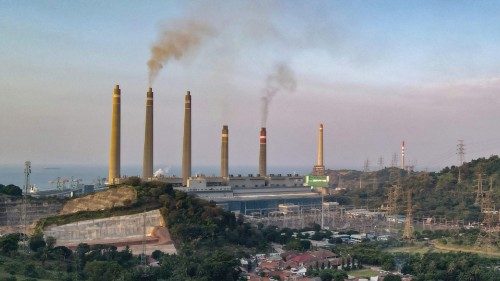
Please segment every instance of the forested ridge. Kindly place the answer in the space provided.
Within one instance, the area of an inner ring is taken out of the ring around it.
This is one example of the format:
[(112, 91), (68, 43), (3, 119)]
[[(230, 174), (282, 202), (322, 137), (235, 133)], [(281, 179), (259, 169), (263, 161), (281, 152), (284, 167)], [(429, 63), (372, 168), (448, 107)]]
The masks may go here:
[[(342, 204), (351, 205), (373, 209), (377, 209), (387, 202), (387, 196), (390, 185), (400, 184), (403, 190), (411, 189), (413, 193), (414, 213), (415, 218), (432, 217), (443, 217), (451, 220), (456, 219), (467, 221), (480, 221), (482, 217), (479, 205), (475, 204), (477, 187), (479, 175), (483, 178), (483, 190), (488, 190), (490, 178), (493, 183), (493, 202), (500, 202), (500, 159), (497, 155), (486, 158), (481, 158), (467, 162), (459, 167), (455, 166), (447, 167), (438, 172), (409, 172), (396, 168), (387, 168), (377, 171), (365, 173), (354, 171), (329, 171), (330, 175), (337, 179), (333, 181), (333, 187), (342, 187), (346, 188), (329, 198)], [(397, 211), (403, 215), (405, 211), (405, 199), (401, 196), (399, 200), (399, 207)], [(458, 183), (459, 169), (462, 181)], [(338, 177), (342, 178), (339, 183)], [(360, 187), (360, 177), (362, 186)]]

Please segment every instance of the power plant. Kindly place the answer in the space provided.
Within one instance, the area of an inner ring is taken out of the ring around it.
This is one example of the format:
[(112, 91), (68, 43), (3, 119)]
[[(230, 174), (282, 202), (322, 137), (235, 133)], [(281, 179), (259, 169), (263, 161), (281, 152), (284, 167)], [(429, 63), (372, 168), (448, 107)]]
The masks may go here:
[(145, 179), (151, 179), (153, 176), (153, 93), (152, 88), (149, 88), (146, 98), (146, 106), (145, 129), (144, 151), (143, 160), (143, 172), (142, 177)]
[[(309, 187), (328, 187), (329, 178), (323, 175), (325, 171), (323, 159), (323, 124), (320, 124), (318, 136), (318, 147), (317, 156), (312, 175), (304, 177), (297, 174), (268, 174), (267, 165), (267, 131), (265, 127), (260, 128), (259, 139), (259, 155), (258, 174), (238, 175), (229, 174), (229, 130), (227, 125), (222, 125), (221, 142), (220, 175), (208, 177), (203, 175), (192, 176), (192, 126), (191, 122), (192, 98), (189, 90), (186, 94), (184, 100), (184, 121), (182, 145), (182, 177), (168, 176), (153, 176), (153, 169), (153, 134), (154, 128), (153, 91), (150, 87), (146, 94), (145, 126), (142, 180), (159, 180), (170, 184), (176, 189), (183, 190), (196, 196), (214, 201), (219, 205), (228, 210), (246, 213), (255, 210), (271, 209), (276, 208), (280, 204), (296, 204), (302, 206), (309, 206), (321, 204), (321, 196), (316, 190)], [(110, 156), (108, 185), (119, 184), (121, 179), (120, 168), (120, 100), (121, 91), (118, 84), (113, 91)]]
[(113, 91), (112, 100), (112, 113), (111, 130), (110, 145), (109, 166), (108, 183), (113, 184), (118, 183), (120, 176), (120, 149), (121, 127), (121, 91), (118, 84), (116, 85)]

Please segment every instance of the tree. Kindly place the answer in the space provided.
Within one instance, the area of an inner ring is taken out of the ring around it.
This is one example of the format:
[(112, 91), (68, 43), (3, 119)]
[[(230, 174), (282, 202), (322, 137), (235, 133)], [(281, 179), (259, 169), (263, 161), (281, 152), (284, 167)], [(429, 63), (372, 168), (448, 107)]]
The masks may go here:
[(388, 275), (384, 277), (384, 281), (400, 281), (403, 279), (398, 275), (388, 274), (390, 275)]
[(21, 197), (22, 195), (22, 190), (20, 187), (10, 184), (6, 186), (0, 184), (0, 193), (5, 194), (11, 196)]
[(118, 280), (121, 275), (122, 269), (118, 263), (114, 261), (109, 262), (107, 261), (91, 261), (93, 262), (88, 262), (85, 266), (84, 272), (88, 279), (92, 281), (111, 280)]
[(19, 247), (20, 235), (18, 234), (8, 234), (0, 239), (0, 247), (3, 253), (8, 254), (10, 254), (17, 251)]
[(320, 272), (319, 276), (321, 280), (322, 281), (332, 281), (333, 279), (333, 275), (331, 271), (324, 270)]
[(36, 234), (30, 237), (29, 242), (29, 246), (32, 251), (37, 252), (46, 246), (46, 243), (43, 237), (43, 234), (39, 233), (40, 234)]

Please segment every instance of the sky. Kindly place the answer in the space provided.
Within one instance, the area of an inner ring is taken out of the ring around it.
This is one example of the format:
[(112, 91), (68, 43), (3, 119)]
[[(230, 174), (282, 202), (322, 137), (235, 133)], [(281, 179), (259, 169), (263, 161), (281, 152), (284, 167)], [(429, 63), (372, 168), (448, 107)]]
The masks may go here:
[(466, 160), (500, 153), (500, 30), (500, 3), (496, 1), (375, 1), (0, 1), (0, 164), (21, 164), (28, 159), (39, 165), (56, 164), (107, 165), (108, 159), (112, 88), (118, 83), (122, 91), (122, 161), (123, 165), (141, 165), (144, 138), (145, 95), (149, 84), (147, 62), (151, 56), (151, 48), (165, 29), (175, 29), (179, 22), (190, 21), (209, 26), (212, 33), (178, 59), (168, 61), (152, 84), (155, 95), (155, 168), (181, 165), (183, 102), (185, 91), (191, 90), (193, 102), (193, 166), (218, 166), (220, 158), (220, 133), (223, 123), (230, 126), (230, 165), (257, 166), (261, 100), (268, 77), (277, 63), (286, 63), (295, 73), (296, 90), (278, 92), (269, 107), (268, 129), (268, 166), (311, 167), (315, 161), (317, 128), (320, 122), (325, 125), (325, 165), (329, 168), (361, 168), (367, 158), (376, 169), (379, 157), (384, 157), (384, 165), (389, 165), (402, 140), (406, 141), (407, 159), (419, 169), (434, 169), (457, 163), (456, 146), (460, 138), (466, 144)]

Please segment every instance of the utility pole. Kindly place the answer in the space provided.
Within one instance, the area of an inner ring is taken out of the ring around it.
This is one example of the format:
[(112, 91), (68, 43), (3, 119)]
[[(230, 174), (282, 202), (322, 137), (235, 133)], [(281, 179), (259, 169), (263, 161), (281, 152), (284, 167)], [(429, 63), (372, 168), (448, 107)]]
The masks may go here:
[(23, 239), (23, 243), (25, 246), (26, 252), (29, 252), (28, 241), (27, 236), (28, 238), (28, 232), (27, 227), (28, 223), (27, 212), (27, 198), (28, 190), (29, 190), (31, 186), (30, 181), (31, 168), (31, 164), (30, 160), (25, 162), (25, 167), (24, 171), (25, 177), (24, 191), (22, 199), (22, 221), (24, 233)]
[(459, 162), (458, 169), (459, 174), (458, 175), (458, 183), (461, 183), (462, 179), (461, 178), (461, 167), (463, 164), (465, 160), (465, 147), (464, 140), (458, 140), (457, 149), (457, 153)]

